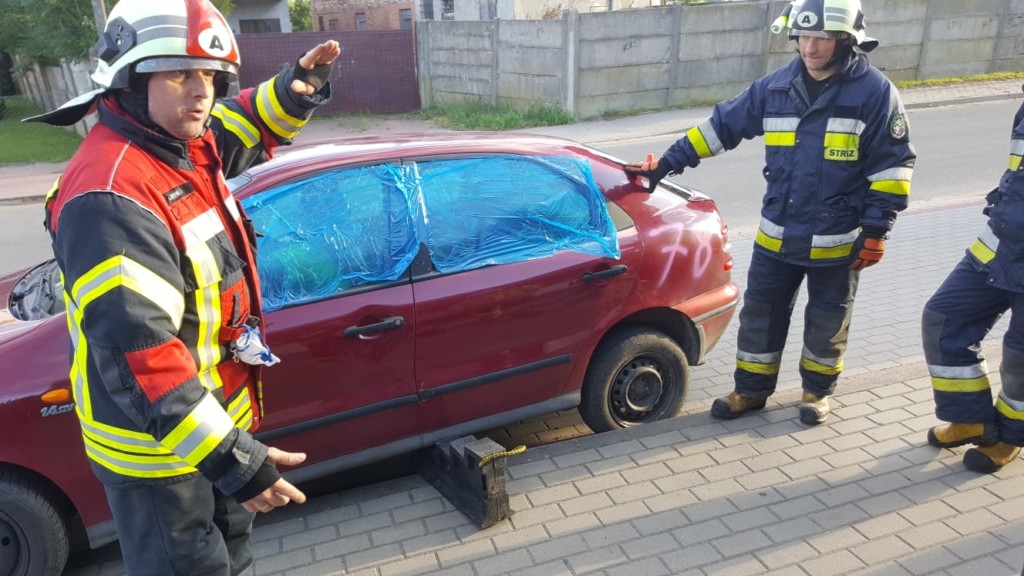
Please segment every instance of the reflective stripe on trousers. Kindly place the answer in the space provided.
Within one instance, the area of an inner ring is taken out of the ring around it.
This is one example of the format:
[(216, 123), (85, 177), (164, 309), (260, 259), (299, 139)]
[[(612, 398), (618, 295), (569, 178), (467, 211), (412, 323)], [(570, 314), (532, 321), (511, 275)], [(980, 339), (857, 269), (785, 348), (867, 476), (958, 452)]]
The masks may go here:
[[(967, 255), (958, 264), (927, 303), (922, 316), (922, 342), (934, 393), (936, 416), (943, 421), (962, 423), (998, 422), (1002, 441), (1024, 446), (1024, 294), (1001, 290), (988, 284), (988, 273), (978, 265), (972, 256)], [(1003, 339), (1003, 356), (1000, 368), (1001, 392), (994, 406), (988, 375), (988, 368), (981, 353), (981, 342), (1006, 310), (1011, 310), (1009, 327)]]
[(791, 317), (801, 283), (807, 278), (808, 301), (805, 311), (805, 322), (800, 367), (803, 389), (818, 395), (832, 395), (842, 367), (859, 272), (850, 270), (847, 266), (808, 267), (785, 263), (755, 250), (751, 260), (739, 327), (735, 381), (735, 391), (749, 397), (766, 397), (774, 392), (777, 383), (779, 366), (789, 330)]

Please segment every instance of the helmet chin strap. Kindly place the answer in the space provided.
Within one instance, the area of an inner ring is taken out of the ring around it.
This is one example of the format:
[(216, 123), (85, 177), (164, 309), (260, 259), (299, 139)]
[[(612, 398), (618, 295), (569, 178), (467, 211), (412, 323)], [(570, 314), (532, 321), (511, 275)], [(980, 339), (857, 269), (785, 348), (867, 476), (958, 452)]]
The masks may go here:
[(122, 110), (145, 127), (163, 135), (169, 134), (154, 122), (149, 114), (148, 103), (148, 87), (150, 74), (132, 72), (130, 80), (129, 88), (115, 91), (115, 95)]
[(846, 62), (853, 50), (852, 39), (845, 39), (837, 42), (832, 58), (826, 63), (825, 68), (830, 69)]

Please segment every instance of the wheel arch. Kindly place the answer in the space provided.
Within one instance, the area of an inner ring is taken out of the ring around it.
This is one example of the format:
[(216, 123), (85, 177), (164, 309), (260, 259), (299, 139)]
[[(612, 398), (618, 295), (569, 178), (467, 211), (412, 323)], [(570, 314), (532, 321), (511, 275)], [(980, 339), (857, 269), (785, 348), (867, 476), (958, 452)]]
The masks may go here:
[(86, 548), (90, 545), (83, 523), (76, 507), (72, 501), (59, 486), (43, 475), (29, 468), (8, 462), (0, 462), (0, 472), (9, 472), (27, 481), (44, 496), (45, 496), (58, 512), (63, 516), (68, 533), (69, 543), (72, 551)]
[(666, 307), (641, 310), (623, 318), (607, 330), (599, 343), (604, 342), (611, 335), (625, 328), (632, 327), (649, 327), (664, 333), (675, 341), (683, 351), (691, 366), (699, 364), (702, 360), (703, 338), (693, 321), (682, 313)]

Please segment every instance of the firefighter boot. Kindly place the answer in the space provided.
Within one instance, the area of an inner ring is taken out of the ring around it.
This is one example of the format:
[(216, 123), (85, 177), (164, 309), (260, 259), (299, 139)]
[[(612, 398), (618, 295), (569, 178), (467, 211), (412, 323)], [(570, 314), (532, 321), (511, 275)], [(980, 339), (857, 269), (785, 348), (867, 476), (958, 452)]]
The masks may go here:
[(817, 425), (823, 423), (827, 418), (830, 412), (828, 396), (819, 396), (809, 392), (804, 392), (799, 407), (799, 417), (802, 422), (809, 425)]
[(951, 448), (960, 446), (970, 443), (980, 446), (989, 446), (995, 444), (999, 441), (999, 430), (995, 422), (987, 422), (985, 423), (952, 423), (935, 426), (928, 431), (927, 438), (929, 444), (936, 447), (945, 448)]
[(766, 398), (752, 398), (741, 395), (734, 391), (727, 395), (714, 401), (710, 411), (712, 416), (721, 419), (733, 419), (738, 417), (749, 411), (762, 409), (766, 404)]
[(1021, 451), (1020, 447), (1000, 442), (996, 444), (969, 449), (964, 453), (963, 463), (968, 470), (984, 473), (991, 473), (995, 472), (1018, 457)]

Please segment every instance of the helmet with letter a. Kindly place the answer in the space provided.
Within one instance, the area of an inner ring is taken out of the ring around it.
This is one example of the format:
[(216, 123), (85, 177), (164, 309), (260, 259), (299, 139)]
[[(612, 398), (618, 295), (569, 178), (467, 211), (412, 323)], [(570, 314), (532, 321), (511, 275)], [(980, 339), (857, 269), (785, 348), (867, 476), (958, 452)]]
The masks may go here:
[(789, 38), (794, 39), (800, 36), (807, 36), (823, 38), (835, 38), (846, 44), (856, 46), (863, 52), (868, 52), (877, 47), (878, 41), (865, 35), (865, 20), (860, 0), (793, 0), (783, 10), (779, 17), (773, 22), (771, 29), (773, 33), (780, 33), (788, 29)]
[(227, 81), (236, 79), (240, 63), (239, 51), (234, 36), (223, 15), (207, 0), (122, 0), (111, 10), (103, 33), (93, 50), (99, 61), (91, 79), (98, 85), (110, 89), (128, 87), (132, 73), (148, 73), (175, 70), (210, 70), (223, 73), (223, 90), (227, 89)]
[(136, 75), (177, 70), (210, 70), (216, 72), (214, 80), (215, 97), (225, 96), (232, 82), (236, 81), (240, 64), (239, 50), (233, 34), (224, 16), (207, 0), (121, 0), (110, 12), (103, 32), (93, 51), (98, 60), (97, 66), (91, 77), (98, 88), (74, 98), (55, 110), (23, 120), (38, 121), (60, 126), (70, 125), (82, 119), (105, 92), (130, 87)]

